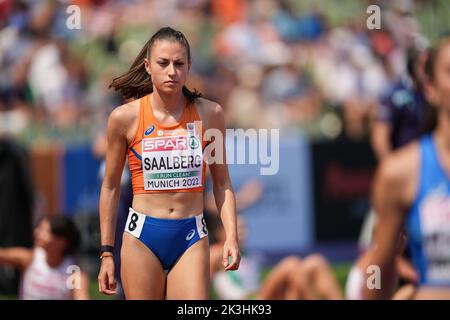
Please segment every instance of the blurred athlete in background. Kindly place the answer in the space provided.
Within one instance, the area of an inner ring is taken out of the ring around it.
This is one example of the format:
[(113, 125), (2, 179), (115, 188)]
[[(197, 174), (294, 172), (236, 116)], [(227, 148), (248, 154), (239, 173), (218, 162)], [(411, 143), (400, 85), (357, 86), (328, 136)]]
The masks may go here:
[(396, 246), (400, 232), (404, 227), (409, 238), (413, 265), (419, 274), (419, 287), (413, 298), (418, 299), (450, 299), (450, 139), (450, 39), (446, 38), (431, 51), (427, 63), (427, 71), (428, 81), (426, 85), (427, 98), (437, 111), (437, 127), (432, 133), (424, 136), (393, 153), (384, 160), (377, 173), (374, 186), (373, 199), (377, 215), (378, 227), (375, 235), (370, 264), (379, 266), (381, 271), (381, 290), (365, 288), (364, 296), (368, 298), (388, 298), (394, 290), (397, 276), (395, 265)]

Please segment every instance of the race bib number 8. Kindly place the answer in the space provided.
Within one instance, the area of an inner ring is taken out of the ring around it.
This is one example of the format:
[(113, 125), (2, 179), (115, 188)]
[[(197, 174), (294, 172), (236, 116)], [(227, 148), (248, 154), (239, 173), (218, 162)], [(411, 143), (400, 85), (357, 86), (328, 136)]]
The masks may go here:
[(158, 190), (187, 189), (202, 186), (202, 146), (199, 139), (196, 135), (183, 135), (179, 136), (174, 136), (147, 138), (142, 140), (142, 160), (143, 164), (144, 190)]

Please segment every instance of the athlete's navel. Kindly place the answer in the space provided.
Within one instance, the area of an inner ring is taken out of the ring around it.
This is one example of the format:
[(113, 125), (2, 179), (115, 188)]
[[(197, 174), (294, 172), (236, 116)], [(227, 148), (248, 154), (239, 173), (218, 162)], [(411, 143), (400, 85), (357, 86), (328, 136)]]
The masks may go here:
[(173, 213), (174, 209), (175, 208), (169, 208), (169, 214), (172, 213)]

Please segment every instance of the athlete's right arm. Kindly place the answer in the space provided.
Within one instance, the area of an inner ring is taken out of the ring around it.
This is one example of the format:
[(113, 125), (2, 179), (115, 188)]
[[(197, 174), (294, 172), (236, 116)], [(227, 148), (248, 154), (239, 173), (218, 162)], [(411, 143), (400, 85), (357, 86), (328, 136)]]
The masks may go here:
[[(126, 157), (127, 142), (126, 135), (126, 129), (128, 128), (126, 112), (123, 107), (117, 107), (110, 115), (108, 120), (107, 137), (106, 165), (105, 174), (101, 188), (99, 208), (101, 235), (101, 245), (107, 245), (114, 246), (114, 242), (120, 191), (120, 181)], [(116, 283), (114, 277), (114, 262), (111, 254), (102, 259), (101, 269), (98, 277), (99, 287), (99, 291), (105, 294), (111, 295), (116, 293)]]
[(23, 272), (28, 267), (32, 260), (33, 254), (33, 250), (31, 249), (19, 247), (13, 247), (9, 248), (0, 248), (0, 265), (6, 265), (11, 266), (17, 268)]

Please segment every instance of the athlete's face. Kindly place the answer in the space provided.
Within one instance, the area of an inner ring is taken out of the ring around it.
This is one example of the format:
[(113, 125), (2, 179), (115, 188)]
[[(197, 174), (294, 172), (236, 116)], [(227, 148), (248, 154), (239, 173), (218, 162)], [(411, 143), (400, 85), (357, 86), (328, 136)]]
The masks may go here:
[(427, 91), (428, 97), (431, 101), (433, 105), (437, 106), (450, 113), (450, 48), (450, 42), (447, 42), (444, 46), (440, 48), (435, 62), (434, 69), (434, 79), (430, 83)]
[(45, 218), (36, 228), (34, 231), (35, 245), (41, 247), (48, 252), (62, 253), (66, 248), (67, 244), (65, 238), (52, 234), (50, 222)]
[(188, 59), (187, 51), (185, 47), (176, 41), (170, 40), (157, 40), (153, 45), (150, 54), (150, 58), (144, 60), (146, 70), (151, 74), (153, 86), (159, 91), (169, 94), (175, 93), (181, 90), (187, 79), (188, 73), (190, 69), (190, 63)]

